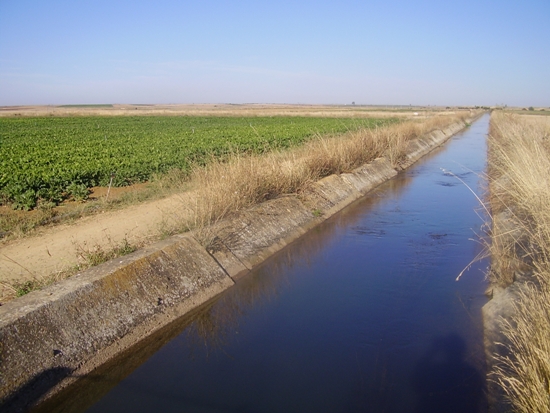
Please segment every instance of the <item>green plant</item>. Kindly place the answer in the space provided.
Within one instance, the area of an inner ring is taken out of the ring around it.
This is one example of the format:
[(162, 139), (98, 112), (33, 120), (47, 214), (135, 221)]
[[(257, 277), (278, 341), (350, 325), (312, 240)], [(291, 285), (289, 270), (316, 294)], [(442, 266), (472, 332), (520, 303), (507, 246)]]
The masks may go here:
[(146, 181), (175, 169), (171, 174), (176, 180), (188, 174), (193, 165), (204, 165), (213, 159), (225, 159), (232, 154), (259, 153), (297, 146), (320, 135), (330, 135), (391, 123), (396, 120), (343, 118), (285, 117), (208, 117), (156, 116), (138, 117), (132, 116), (110, 117), (83, 116), (79, 117), (0, 118), (0, 203), (14, 202), (17, 209), (27, 209), (35, 207), (38, 198), (58, 204), (64, 196), (83, 201), (87, 196), (85, 188), (109, 185), (112, 172), (116, 173), (112, 186), (123, 186)]
[(28, 189), (23, 192), (14, 194), (12, 198), (12, 208), (18, 210), (23, 210), (27, 211), (32, 209), (36, 206), (37, 202), (37, 196), (34, 190)]
[(67, 186), (67, 193), (76, 201), (83, 201), (87, 199), (89, 194), (89, 191), (85, 184), (78, 184), (74, 182)]
[(138, 246), (137, 244), (131, 244), (125, 236), (119, 243), (115, 243), (109, 237), (108, 242), (109, 246), (107, 247), (100, 244), (96, 244), (90, 247), (87, 243), (77, 244), (75, 246), (80, 263), (79, 268), (84, 269), (98, 265), (117, 257), (129, 254), (137, 250)]
[(21, 283), (15, 283), (14, 287), (16, 291), (16, 297), (20, 297), (27, 294), (40, 288), (39, 283), (35, 280), (31, 280)]

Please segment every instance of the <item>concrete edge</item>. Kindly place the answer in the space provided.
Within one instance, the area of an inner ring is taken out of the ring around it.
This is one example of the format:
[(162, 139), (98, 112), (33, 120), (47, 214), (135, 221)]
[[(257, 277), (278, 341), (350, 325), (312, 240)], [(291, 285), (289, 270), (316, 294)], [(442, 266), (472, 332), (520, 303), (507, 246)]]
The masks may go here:
[[(234, 284), (233, 278), (247, 272), (321, 222), (361, 197), (370, 190), (397, 174), (387, 159), (380, 158), (347, 174), (329, 176), (316, 183), (306, 193), (271, 200), (242, 213), (230, 220), (213, 225), (209, 230), (206, 248), (196, 241), (197, 234), (178, 235), (126, 256), (101, 265), (47, 288), (16, 299), (0, 307), (0, 407), (27, 400), (40, 401), (28, 396), (37, 390), (36, 379), (43, 378), (51, 389), (45, 394), (49, 397), (66, 385), (74, 373), (83, 374), (113, 357), (141, 339), (212, 298)], [(434, 131), (410, 143), (406, 168), (466, 126), (462, 121), (442, 131)]]

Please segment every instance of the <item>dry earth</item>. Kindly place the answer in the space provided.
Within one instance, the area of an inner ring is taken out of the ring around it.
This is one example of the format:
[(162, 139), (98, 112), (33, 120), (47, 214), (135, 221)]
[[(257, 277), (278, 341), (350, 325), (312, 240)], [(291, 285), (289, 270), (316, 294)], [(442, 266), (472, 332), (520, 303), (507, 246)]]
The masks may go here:
[(42, 229), (31, 236), (6, 242), (0, 250), (0, 280), (5, 288), (9, 285), (34, 279), (44, 279), (54, 274), (60, 274), (82, 262), (82, 254), (99, 248), (105, 251), (125, 241), (133, 245), (144, 245), (157, 239), (175, 225), (181, 219), (187, 195), (183, 193), (165, 198), (127, 207), (121, 210), (103, 212), (99, 214), (85, 217), (75, 222)]

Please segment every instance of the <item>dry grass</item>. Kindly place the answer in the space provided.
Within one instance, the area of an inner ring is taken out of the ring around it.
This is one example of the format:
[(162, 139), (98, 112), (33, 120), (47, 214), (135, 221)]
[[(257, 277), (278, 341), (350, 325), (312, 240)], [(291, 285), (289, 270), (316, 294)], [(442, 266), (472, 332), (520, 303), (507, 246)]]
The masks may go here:
[[(492, 256), (506, 258), (499, 261), (515, 261), (519, 255), (524, 264), (535, 260), (539, 262), (550, 259), (550, 193), (550, 123), (545, 121), (534, 123), (513, 115), (493, 114), (489, 144), (489, 169), (491, 193), (490, 198), (493, 215), (501, 214), (506, 216), (506, 222), (497, 222), (497, 227), (493, 227), (493, 239)], [(492, 272), (491, 282), (505, 286), (510, 282), (504, 281), (500, 277), (506, 277), (506, 270)]]
[(262, 155), (236, 155), (223, 162), (214, 158), (206, 167), (195, 167), (190, 178), (190, 187), (195, 188), (192, 203), (188, 206), (191, 210), (191, 220), (183, 224), (185, 229), (200, 228), (250, 206), (288, 193), (300, 193), (312, 183), (326, 176), (350, 171), (381, 156), (387, 156), (395, 167), (403, 159), (409, 141), (435, 129), (441, 129), (459, 120), (463, 120), (465, 116), (452, 115), (435, 117), (416, 121), (408, 121), (388, 126), (351, 132), (338, 137), (319, 137), (298, 148), (282, 152), (274, 152)]
[(512, 318), (503, 322), (503, 332), (508, 342), (507, 355), (498, 357), (498, 364), (493, 374), (495, 381), (501, 385), (516, 412), (548, 412), (550, 408), (550, 204), (550, 123), (543, 119), (539, 122), (527, 121), (517, 116), (501, 114), (493, 114), (489, 147), (491, 203), (496, 213), (505, 214), (506, 218), (501, 224), (493, 227), (493, 243), (491, 252), (496, 266), (491, 273), (491, 282), (505, 286), (514, 280), (509, 275), (519, 265), (527, 266), (534, 274), (520, 294), (515, 304), (516, 312)]
[(522, 290), (515, 305), (516, 310), (513, 319), (503, 321), (503, 333), (509, 341), (507, 347), (508, 355), (497, 357), (497, 364), (492, 375), (504, 391), (515, 412), (530, 413), (547, 413), (550, 408), (550, 314), (550, 286), (546, 277), (550, 274), (546, 271), (538, 273), (542, 281), (541, 285), (532, 283)]
[(164, 115), (211, 116), (297, 116), (330, 117), (403, 117), (445, 115), (457, 113), (468, 113), (469, 109), (461, 108), (446, 109), (442, 107), (425, 107), (383, 106), (339, 105), (304, 105), (282, 104), (157, 104), (147, 105), (113, 104), (114, 105), (38, 106), (22, 106), (0, 107), (0, 117), (29, 116), (123, 116)]

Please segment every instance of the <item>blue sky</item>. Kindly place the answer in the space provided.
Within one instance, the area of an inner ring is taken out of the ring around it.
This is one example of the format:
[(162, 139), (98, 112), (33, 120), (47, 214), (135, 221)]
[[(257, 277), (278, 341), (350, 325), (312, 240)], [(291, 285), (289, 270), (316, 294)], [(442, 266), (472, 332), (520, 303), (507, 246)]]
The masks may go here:
[(550, 0), (498, 1), (475, 0), (449, 1), (342, 0), (338, 1), (222, 1), (124, 0), (64, 1), (0, 0), (0, 105), (103, 103), (265, 103), (380, 104), (550, 106)]

